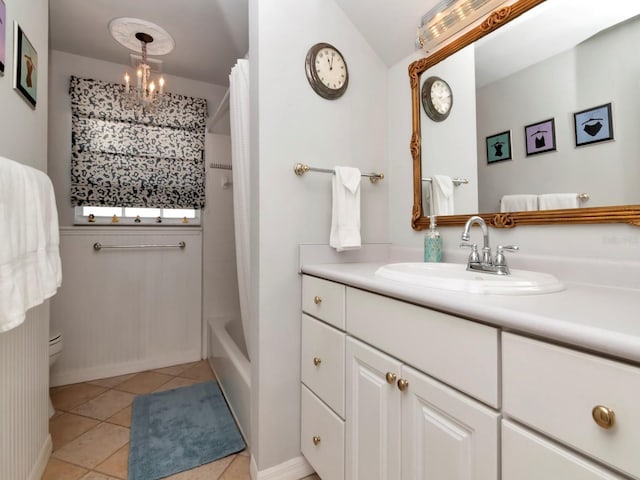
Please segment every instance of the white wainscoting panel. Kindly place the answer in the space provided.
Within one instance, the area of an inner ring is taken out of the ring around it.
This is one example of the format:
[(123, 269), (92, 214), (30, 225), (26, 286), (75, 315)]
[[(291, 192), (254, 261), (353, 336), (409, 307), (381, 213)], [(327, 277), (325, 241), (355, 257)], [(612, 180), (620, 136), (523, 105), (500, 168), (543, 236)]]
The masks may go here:
[[(51, 305), (51, 326), (63, 334), (64, 350), (52, 371), (51, 385), (61, 385), (122, 374), (197, 360), (201, 358), (201, 228), (142, 227), (138, 228), (116, 227), (73, 227), (61, 229), (61, 252), (63, 268), (63, 284)], [(177, 244), (182, 240), (186, 243), (186, 248), (146, 248), (94, 250), (93, 245), (98, 242), (104, 245)]]
[(29, 310), (24, 323), (10, 331), (0, 334), (0, 479), (21, 480), (40, 479), (51, 451), (51, 443), (48, 431), (48, 408), (49, 360), (48, 355), (49, 301)]

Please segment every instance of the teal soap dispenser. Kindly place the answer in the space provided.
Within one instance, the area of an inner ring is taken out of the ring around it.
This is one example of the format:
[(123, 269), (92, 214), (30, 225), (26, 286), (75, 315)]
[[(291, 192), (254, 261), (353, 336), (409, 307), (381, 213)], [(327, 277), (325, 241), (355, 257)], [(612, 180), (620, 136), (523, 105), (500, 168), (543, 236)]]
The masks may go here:
[(424, 262), (441, 262), (442, 258), (442, 252), (443, 242), (438, 231), (436, 229), (436, 215), (430, 215), (430, 226), (424, 240)]

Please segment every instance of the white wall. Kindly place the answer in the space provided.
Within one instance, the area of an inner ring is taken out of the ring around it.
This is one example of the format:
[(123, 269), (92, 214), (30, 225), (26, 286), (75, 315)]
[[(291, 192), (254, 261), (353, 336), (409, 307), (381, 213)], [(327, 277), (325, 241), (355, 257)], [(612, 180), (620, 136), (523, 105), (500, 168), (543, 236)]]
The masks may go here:
[[(331, 207), (331, 176), (310, 172), (299, 178), (293, 174), (293, 164), (300, 161), (316, 167), (355, 166), (364, 171), (384, 171), (386, 180), (376, 185), (364, 180), (361, 188), (363, 242), (384, 242), (388, 240), (388, 178), (395, 176), (395, 171), (386, 171), (386, 68), (333, 0), (251, 0), (250, 5), (250, 43), (252, 110), (252, 166), (258, 176), (252, 187), (252, 228), (259, 238), (252, 237), (253, 260), (259, 283), (253, 293), (252, 335), (255, 340), (250, 347), (252, 362), (252, 446), (258, 469), (264, 470), (300, 455), (299, 366), (300, 344), (300, 278), (297, 272), (298, 243), (328, 243)], [(305, 75), (304, 62), (307, 51), (313, 44), (324, 41), (333, 44), (344, 54), (350, 73), (349, 87), (344, 96), (334, 102), (321, 98), (310, 88)]]
[[(477, 143), (474, 126), (476, 121), (475, 82), (475, 57), (473, 47), (469, 46), (444, 61), (432, 67), (420, 76), (421, 86), (427, 78), (434, 75), (442, 78), (449, 83), (453, 93), (453, 106), (449, 116), (444, 122), (434, 122), (428, 118), (421, 103), (420, 107), (422, 140), (422, 175), (427, 178), (437, 174), (468, 179), (469, 183), (454, 188), (454, 203), (456, 213), (468, 213), (477, 211), (478, 186), (475, 160)], [(423, 201), (426, 216), (430, 213), (429, 206)], [(425, 182), (424, 187), (429, 186)]]
[[(49, 173), (56, 189), (56, 196), (61, 226), (73, 226), (73, 209), (70, 203), (71, 122), (71, 110), (69, 92), (69, 79), (71, 75), (111, 82), (121, 83), (127, 66), (93, 59), (58, 51), (52, 49), (50, 63), (51, 73), (50, 77), (49, 134)], [(226, 90), (224, 87), (172, 76), (165, 75), (167, 90), (174, 93), (207, 99), (210, 115), (215, 111)]]
[[(0, 478), (20, 480), (40, 478), (52, 446), (48, 434), (48, 354), (49, 308), (48, 303), (30, 310), (24, 323), (15, 329), (0, 335), (0, 437)], [(44, 171), (47, 167), (48, 41), (48, 0), (4, 0), (7, 12), (5, 75), (0, 78), (0, 155)], [(13, 88), (13, 20), (18, 21), (38, 53), (38, 82), (37, 105), (35, 111)]]
[[(201, 359), (201, 257), (201, 233), (199, 228), (161, 227), (76, 227), (63, 227), (61, 234), (61, 252), (64, 282), (57, 295), (51, 300), (51, 327), (64, 335), (64, 350), (51, 372), (51, 385), (63, 385), (195, 361)], [(93, 245), (97, 242), (103, 245), (177, 244), (183, 240), (186, 245), (184, 249), (176, 248), (94, 250)]]
[[(457, 55), (437, 64), (421, 76), (421, 84), (431, 75), (439, 76), (448, 82), (453, 90), (454, 104), (451, 114), (445, 121), (439, 123), (429, 120), (421, 106), (422, 156), (422, 177), (438, 174), (467, 178), (471, 183), (455, 188), (454, 197), (456, 208), (466, 212), (473, 212), (477, 206), (477, 170), (474, 163), (476, 154), (475, 117), (475, 104), (474, 57), (472, 49), (466, 48)], [(391, 238), (402, 244), (409, 244), (420, 241), (409, 229), (413, 204), (413, 162), (409, 148), (412, 130), (411, 90), (409, 81), (408, 68), (411, 63), (425, 56), (417, 51), (391, 67), (387, 72), (388, 88), (387, 154), (388, 170), (394, 173), (389, 179), (389, 221)], [(429, 215), (426, 192), (427, 184), (423, 184), (423, 207), (425, 215)], [(461, 135), (469, 127), (471, 134)]]
[[(636, 133), (638, 118), (635, 102), (628, 100), (637, 97), (640, 64), (637, 60), (636, 46), (640, 43), (640, 20), (635, 19), (603, 32), (573, 49), (532, 66), (522, 71), (486, 86), (478, 90), (478, 159), (480, 190), (480, 211), (486, 212), (497, 211), (500, 196), (509, 193), (587, 192), (591, 199), (583, 206), (596, 206), (634, 204), (640, 203), (640, 191), (637, 187), (640, 166), (636, 160), (636, 154), (640, 149), (640, 137)], [(575, 148), (573, 112), (612, 102), (615, 141)], [(557, 151), (526, 157), (525, 149), (524, 126), (555, 117)], [(513, 160), (487, 165), (484, 141), (485, 137), (508, 129), (512, 131)]]
[[(202, 264), (202, 296), (198, 285), (198, 316), (202, 302), (202, 318), (226, 318), (237, 314), (238, 310), (234, 249), (232, 198), (231, 190), (221, 190), (219, 180), (222, 171), (228, 175), (232, 172), (207, 168), (207, 203), (202, 215), (202, 247), (194, 264), (199, 273)], [(70, 203), (71, 115), (69, 93), (69, 79), (72, 75), (112, 82), (121, 82), (127, 66), (98, 60), (53, 50), (51, 54), (51, 66), (49, 124), (49, 173), (56, 188), (56, 198), (61, 226), (73, 228), (74, 213)], [(56, 381), (64, 383), (70, 378), (79, 378), (107, 368), (129, 369), (150, 359), (140, 352), (137, 359), (133, 353), (119, 356), (112, 352), (102, 356), (103, 360), (101, 364), (86, 360), (87, 370), (79, 371), (78, 361), (82, 358), (79, 352), (67, 365), (62, 359), (57, 367)], [(225, 87), (167, 75), (167, 87), (170, 92), (207, 99), (210, 114), (214, 113), (226, 91)], [(205, 138), (205, 164), (217, 163), (231, 164), (229, 141), (228, 136), (207, 134)], [(60, 329), (68, 330), (69, 322), (83, 322), (81, 311), (73, 305), (71, 296), (67, 296), (54, 304), (53, 317)], [(82, 269), (82, 255), (75, 255), (73, 247), (70, 243), (72, 236), (67, 232), (62, 236), (63, 274), (71, 284), (82, 279), (67, 276)], [(126, 236), (132, 236), (135, 230), (124, 231), (121, 227), (98, 227), (106, 230), (94, 232), (100, 236), (112, 228)], [(177, 290), (176, 295), (191, 299), (193, 292)], [(167, 352), (167, 359), (176, 357), (176, 352)], [(155, 233), (160, 236), (167, 231), (162, 227)], [(206, 357), (206, 342), (202, 341), (203, 353)], [(106, 284), (114, 280), (111, 276), (105, 279)]]
[[(2, 113), (0, 117), (0, 155), (45, 171), (47, 166), (47, 116), (48, 94), (47, 85), (49, 80), (48, 55), (48, 0), (4, 0), (7, 12), (6, 39), (6, 56), (4, 76), (0, 77), (0, 108)], [(14, 32), (13, 23), (14, 19), (18, 22), (38, 53), (37, 75), (37, 104), (34, 110), (13, 87), (14, 55)]]

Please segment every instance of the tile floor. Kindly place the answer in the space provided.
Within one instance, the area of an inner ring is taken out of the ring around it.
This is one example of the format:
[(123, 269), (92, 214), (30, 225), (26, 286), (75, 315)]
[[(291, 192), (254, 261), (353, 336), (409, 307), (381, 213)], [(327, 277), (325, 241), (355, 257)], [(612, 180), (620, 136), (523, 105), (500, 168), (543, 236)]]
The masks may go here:
[[(51, 388), (51, 397), (56, 413), (50, 420), (50, 431), (53, 443), (53, 452), (41, 480), (127, 480), (127, 474), (131, 405), (136, 395), (161, 391), (214, 379), (214, 375), (206, 361), (192, 363), (71, 385)], [(171, 476), (166, 480), (250, 480), (249, 467), (250, 456), (244, 451), (203, 466)], [(314, 474), (305, 480), (320, 480)]]

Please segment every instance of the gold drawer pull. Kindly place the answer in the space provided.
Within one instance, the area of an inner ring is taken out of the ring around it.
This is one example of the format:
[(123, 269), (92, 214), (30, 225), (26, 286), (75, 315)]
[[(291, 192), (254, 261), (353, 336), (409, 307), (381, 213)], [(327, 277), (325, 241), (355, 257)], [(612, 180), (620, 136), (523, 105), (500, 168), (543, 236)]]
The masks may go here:
[(399, 389), (399, 390), (404, 391), (408, 388), (409, 384), (410, 383), (406, 380), (404, 379), (400, 379), (397, 381), (397, 385)]
[(317, 306), (318, 305), (322, 302), (322, 298), (319, 296), (315, 296), (314, 298), (314, 302)]
[(592, 416), (597, 425), (605, 429), (608, 429), (614, 426), (615, 422), (615, 414), (613, 410), (603, 405), (599, 405), (594, 407), (592, 411)]
[(313, 436), (312, 440), (314, 445), (316, 445), (316, 446), (320, 443), (321, 439), (320, 437), (316, 435), (317, 436)]
[(396, 380), (396, 374), (395, 374), (391, 372), (387, 372), (386, 375), (386, 380), (388, 384), (394, 384)]
[(316, 366), (320, 366), (321, 362), (322, 362), (321, 358), (317, 357), (314, 357), (313, 360), (313, 364)]

